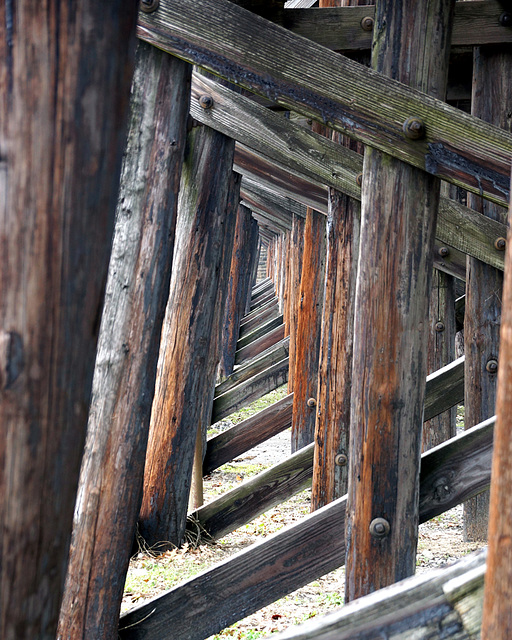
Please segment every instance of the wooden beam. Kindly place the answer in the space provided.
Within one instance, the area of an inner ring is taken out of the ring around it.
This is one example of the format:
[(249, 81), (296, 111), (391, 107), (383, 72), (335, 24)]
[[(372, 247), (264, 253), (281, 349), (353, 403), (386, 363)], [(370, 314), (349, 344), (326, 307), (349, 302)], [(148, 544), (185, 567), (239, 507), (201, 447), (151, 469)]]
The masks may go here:
[(235, 357), (235, 364), (238, 365), (243, 363), (265, 352), (265, 351), (273, 346), (284, 338), (284, 326), (282, 323), (281, 325), (245, 347), (236, 352)]
[(227, 417), (233, 413), (260, 398), (264, 395), (276, 389), (287, 382), (288, 370), (288, 357), (272, 365), (263, 371), (243, 382), (221, 395), (216, 397), (213, 403), (211, 422), (214, 423)]
[(246, 334), (238, 340), (237, 345), (237, 349), (240, 349), (246, 346), (255, 340), (258, 339), (270, 331), (283, 324), (283, 314), (269, 320), (257, 328), (250, 332)]
[[(418, 496), (424, 387), (416, 382), (426, 376), (426, 355), (429, 299), (440, 184), (438, 179), (378, 150), (366, 148), (362, 184), (360, 252), (357, 273), (350, 429), (347, 517), (346, 599), (350, 601), (412, 575), (415, 569), (418, 528)], [(454, 0), (433, 0), (429, 2), (398, 0), (378, 0), (371, 64), (381, 72), (431, 94), (445, 97)]]
[(240, 337), (242, 337), (253, 331), (254, 329), (279, 315), (279, 309), (277, 304), (277, 300), (273, 300), (274, 304), (269, 306), (270, 305), (265, 305), (265, 309), (241, 325), (240, 332)]
[(203, 464), (203, 475), (207, 475), (217, 468), (228, 462), (291, 426), (293, 399), (293, 394), (289, 395), (218, 435), (208, 440), (205, 458)]
[[(272, 190), (292, 198), (327, 215), (327, 195), (325, 184), (359, 200), (362, 194), (355, 178), (362, 172), (362, 156), (348, 149), (341, 148), (333, 142), (265, 109), (208, 78), (194, 76), (192, 94), (191, 112), (196, 119), (228, 135), (238, 141), (235, 154), (235, 166), (237, 171)], [(454, 200), (441, 197), (436, 236), (441, 243), (447, 244), (502, 270), (504, 262), (504, 251), (496, 247), (497, 239), (506, 237), (506, 226), (488, 218)], [(205, 93), (214, 99), (214, 108), (207, 110), (201, 109), (198, 100)]]
[[(265, 16), (270, 20), (297, 34), (307, 38), (325, 47), (346, 53), (352, 51), (371, 50), (372, 30), (364, 30), (361, 25), (362, 18), (374, 18), (375, 6), (366, 7), (354, 7), (332, 8), (321, 11), (314, 9), (285, 9)], [(452, 46), (475, 46), (487, 44), (503, 44), (512, 42), (512, 30), (500, 22), (500, 17), (504, 11), (502, 3), (496, 0), (489, 1), (475, 1), (470, 4), (462, 3), (456, 5), (452, 41)]]
[[(161, 331), (169, 290), (175, 232), (177, 199), (187, 131), (191, 66), (140, 41), (138, 49), (132, 91), (130, 124), (122, 171), (114, 237), (96, 361), (86, 443), (80, 479), (80, 497), (75, 512), (72, 544), (58, 634), (64, 640), (115, 637), (123, 592), (123, 583), (131, 554), (140, 504), (152, 399), (154, 391)], [(145, 295), (149, 282), (152, 295)], [(120, 456), (111, 456), (112, 451), (120, 452)]]
[(23, 1), (0, 3), (0, 290), (0, 638), (55, 638), (70, 544), (72, 522), (85, 437), (97, 343), (112, 237), (126, 127), (135, 48), (136, 1), (112, 2), (107, 6), (98, 0), (76, 4), (68, 2), (35, 3)]
[(245, 365), (239, 367), (227, 378), (215, 386), (215, 398), (221, 395), (257, 374), (288, 357), (289, 351), (289, 337), (287, 337), (267, 350), (260, 356), (251, 360)]
[(184, 533), (196, 438), (199, 428), (205, 435), (212, 413), (213, 393), (218, 355), (218, 339), (229, 270), (239, 196), (239, 181), (231, 170), (235, 143), (223, 135), (201, 125), (190, 130), (180, 188), (175, 252), (169, 299), (162, 337), (160, 362), (153, 404), (144, 481), (144, 491), (139, 522), (139, 531), (150, 546), (163, 540), (179, 547)]
[[(344, 536), (346, 500), (345, 496), (303, 518), (299, 523), (278, 532), (179, 586), (122, 616), (119, 633), (121, 640), (160, 640), (171, 627), (176, 636), (185, 640), (201, 640), (344, 564), (345, 550)], [(420, 517), (423, 522), (449, 509), (489, 484), (494, 419), (490, 420), (422, 455), (420, 493)]]
[[(441, 178), (465, 188), (503, 205), (507, 205), (510, 183), (509, 168), (512, 155), (512, 135), (467, 114), (417, 90), (332, 52), (240, 8), (226, 0), (164, 0), (156, 13), (139, 15), (138, 35), (152, 44), (257, 93), (267, 96), (285, 107), (317, 120), (370, 146), (376, 148)], [(422, 139), (411, 140), (404, 135), (403, 125), (411, 116), (425, 122), (426, 136)]]

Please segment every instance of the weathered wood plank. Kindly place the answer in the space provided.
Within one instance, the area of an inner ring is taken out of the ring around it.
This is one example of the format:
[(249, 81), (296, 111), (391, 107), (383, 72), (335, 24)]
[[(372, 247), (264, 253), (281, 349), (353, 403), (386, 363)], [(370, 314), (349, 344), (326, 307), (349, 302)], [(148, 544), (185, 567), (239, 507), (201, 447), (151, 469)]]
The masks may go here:
[(237, 214), (234, 243), (229, 278), (225, 311), (221, 331), (221, 344), (219, 368), (219, 377), (224, 378), (231, 374), (234, 367), (234, 357), (239, 336), (239, 329), (241, 320), (244, 314), (250, 287), (250, 281), (252, 276), (250, 246), (252, 224), (253, 220), (249, 209), (240, 204)]
[(258, 399), (264, 395), (276, 389), (287, 382), (288, 370), (288, 357), (274, 364), (246, 381), (241, 383), (223, 394), (216, 397), (213, 403), (211, 419), (212, 424), (228, 416), (232, 413)]
[[(499, 347), (503, 274), (475, 259), (469, 258), (467, 270), (465, 327), (464, 332), (464, 346), (466, 357), (466, 374), (467, 386), (465, 402), (465, 427), (470, 427), (494, 414), (497, 388), (497, 365), (499, 357)], [(510, 74), (512, 55), (510, 48), (484, 48), (474, 49), (473, 72), (473, 94), (471, 110), (473, 114), (510, 132), (511, 128), (512, 94), (512, 81)], [(464, 537), (468, 540), (487, 540), (489, 502), (489, 493), (484, 493), (464, 506)], [(468, 193), (468, 204), (494, 221), (506, 222), (507, 210)]]
[[(195, 118), (221, 131), (238, 141), (235, 154), (235, 166), (238, 171), (256, 180), (277, 192), (292, 198), (323, 213), (327, 213), (327, 194), (324, 185), (331, 186), (356, 199), (361, 197), (355, 178), (362, 172), (362, 156), (348, 149), (341, 149), (333, 142), (269, 111), (209, 79), (195, 76), (192, 95), (195, 99), (191, 104), (191, 112)], [(504, 262), (504, 252), (495, 246), (499, 237), (506, 237), (506, 226), (462, 205), (454, 200), (441, 197), (436, 236), (440, 242), (454, 247), (502, 270)], [(209, 110), (200, 109), (197, 99), (204, 94), (211, 96), (215, 106)]]
[(463, 401), (464, 397), (464, 355), (438, 371), (428, 375), (426, 381), (424, 411), (424, 420), (428, 420), (437, 415)]
[(35, 3), (23, 1), (0, 3), (0, 418), (0, 638), (55, 639), (69, 549), (74, 506), (85, 437), (99, 326), (112, 239), (135, 50), (136, 1)]
[(291, 426), (293, 399), (292, 394), (289, 395), (263, 410), (214, 437), (208, 440), (205, 458), (203, 464), (203, 475), (207, 475), (217, 468), (228, 462)]
[(241, 328), (248, 324), (252, 321), (261, 317), (264, 313), (264, 312), (276, 309), (278, 313), (278, 307), (277, 298), (275, 297), (263, 305), (253, 310), (246, 314), (242, 320)]
[[(417, 382), (425, 377), (429, 298), (440, 183), (438, 179), (374, 149), (366, 148), (362, 184), (360, 254), (357, 273), (350, 429), (347, 517), (346, 600), (352, 600), (414, 574), (418, 531), (418, 496), (424, 387)], [(424, 2), (380, 0), (377, 4), (371, 64), (381, 72), (442, 99), (445, 95), (454, 0), (435, 0)]]
[[(511, 405), (512, 387), (512, 253), (508, 251), (503, 292), (503, 304), (501, 320), (501, 335), (498, 389), (496, 406), (497, 410), (492, 467), (492, 480), (490, 498), (489, 539), (489, 552), (484, 601), (484, 609), (482, 629), (482, 640), (505, 640), (512, 636), (512, 618), (510, 604), (512, 593), (512, 487), (511, 453), (512, 449), (512, 409)], [(509, 220), (512, 215), (512, 205), (509, 210)], [(512, 243), (512, 237), (509, 232), (508, 240)]]
[(293, 213), (292, 218), (291, 240), (292, 246), (290, 260), (290, 313), (289, 324), (290, 344), (288, 388), (289, 393), (293, 392), (296, 360), (296, 339), (298, 308), (300, 297), (300, 287), (303, 257), (305, 219)]
[(223, 135), (201, 125), (190, 130), (180, 188), (175, 249), (169, 299), (163, 331), (155, 394), (153, 404), (144, 478), (144, 491), (138, 529), (150, 546), (163, 540), (179, 546), (184, 533), (196, 437), (199, 429), (205, 433), (211, 417), (218, 351), (218, 336), (231, 257), (240, 182), (232, 170), (234, 142)]
[[(164, 0), (155, 14), (139, 16), (138, 36), (151, 43), (248, 89), (266, 96), (286, 107), (324, 123), (364, 143), (503, 205), (507, 203), (510, 182), (509, 169), (512, 152), (512, 136), (436, 99), (360, 65), (248, 12), (224, 0)], [(411, 141), (403, 135), (403, 125), (411, 115), (425, 122), (426, 134), (424, 139)]]
[(221, 395), (257, 374), (263, 371), (272, 365), (287, 358), (289, 354), (289, 336), (271, 347), (258, 357), (251, 360), (246, 364), (237, 368), (229, 377), (216, 386), (214, 396), (215, 398)]
[(80, 479), (79, 499), (75, 511), (72, 543), (58, 633), (62, 640), (108, 639), (115, 636), (123, 592), (123, 584), (131, 553), (141, 498), (142, 482), (161, 331), (169, 290), (176, 219), (177, 198), (187, 130), (191, 69), (190, 65), (139, 41), (131, 100), (131, 116), (121, 178), (116, 224), (98, 346), (86, 443)]
[(275, 636), (276, 640), (370, 640), (381, 637), (391, 640), (401, 640), (408, 637), (417, 640), (432, 640), (436, 638), (459, 640), (474, 640), (481, 621), (481, 606), (485, 569), (485, 552), (478, 552), (447, 568), (433, 570), (423, 575), (411, 577), (397, 585), (380, 590), (325, 616), (314, 619)]
[[(346, 495), (304, 518), (298, 523), (269, 537), (159, 597), (121, 617), (119, 634), (122, 640), (156, 640), (164, 637), (169, 627), (179, 637), (185, 640), (201, 640), (343, 564), (345, 553), (344, 538)], [(422, 455), (422, 479), (420, 497), (420, 517), (423, 521), (448, 509), (489, 484), (493, 420), (490, 420)], [(449, 491), (440, 491), (438, 479), (450, 478), (451, 487), (459, 486), (456, 479), (459, 474), (468, 479), (459, 495)], [(481, 465), (479, 449), (485, 449)], [(457, 460), (457, 465), (452, 464), (453, 455)]]
[[(314, 9), (288, 9), (269, 14), (266, 17), (276, 23), (327, 48), (345, 52), (371, 49), (372, 31), (364, 30), (361, 26), (361, 20), (366, 17), (374, 18), (374, 5), (366, 8), (357, 7), (329, 9), (321, 11)], [(512, 30), (500, 23), (500, 17), (504, 11), (503, 4), (496, 0), (490, 1), (476, 1), (469, 3), (461, 2), (456, 4), (452, 40), (452, 46), (474, 46), (486, 44), (512, 43)]]
[(209, 534), (213, 539), (219, 539), (276, 505), (281, 503), (311, 485), (312, 457), (311, 444), (292, 455), (282, 462), (273, 466), (225, 493), (215, 500), (190, 514), (191, 519), (200, 524)]
[(268, 349), (284, 338), (284, 324), (283, 324), (236, 352), (235, 357), (235, 364), (238, 365), (243, 363), (261, 354)]
[(276, 299), (274, 305), (266, 305), (266, 309), (260, 312), (259, 315), (253, 315), (251, 319), (246, 320), (247, 316), (244, 317), (244, 321), (241, 325), (239, 335), (242, 337), (250, 333), (258, 327), (279, 316), (279, 310)]
[(304, 241), (303, 260), (299, 300), (297, 312), (297, 324), (295, 345), (294, 400), (291, 445), (292, 453), (313, 441), (315, 428), (318, 381), (318, 374), (325, 278), (326, 244), (326, 219), (318, 212), (309, 208), (304, 230)]
[(237, 345), (237, 350), (241, 349), (249, 344), (255, 340), (263, 336), (267, 333), (285, 323), (283, 321), (284, 319), (282, 314), (274, 318), (269, 320), (265, 323), (246, 334), (238, 340)]

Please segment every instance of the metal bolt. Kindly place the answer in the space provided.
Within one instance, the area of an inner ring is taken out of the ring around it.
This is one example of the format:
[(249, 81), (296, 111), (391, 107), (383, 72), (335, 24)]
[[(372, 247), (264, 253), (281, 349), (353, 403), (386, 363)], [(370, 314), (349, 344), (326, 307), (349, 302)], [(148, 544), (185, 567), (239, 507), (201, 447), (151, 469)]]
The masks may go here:
[(356, 177), (356, 183), (360, 188), (362, 185), (362, 181), (363, 175), (362, 173), (358, 173)]
[(506, 247), (506, 239), (503, 237), (498, 237), (495, 242), (494, 245), (496, 249), (500, 251), (504, 251)]
[(316, 406), (317, 404), (317, 402), (315, 398), (309, 398), (307, 401), (307, 406), (312, 408)]
[(209, 109), (212, 107), (214, 102), (212, 97), (208, 95), (201, 95), (199, 99), (199, 105), (204, 109)]
[(440, 247), (438, 251), (438, 254), (442, 257), (446, 257), (450, 254), (450, 250), (446, 247)]
[(384, 538), (389, 534), (390, 530), (390, 525), (388, 521), (384, 518), (378, 517), (373, 520), (370, 524), (369, 530), (371, 535), (376, 538)]
[(404, 122), (403, 126), (403, 130), (407, 138), (413, 140), (422, 139), (425, 135), (425, 126), (424, 122), (420, 119), (416, 117), (410, 117)]
[(370, 16), (366, 16), (362, 18), (361, 23), (360, 23), (363, 30), (368, 31), (372, 31), (374, 27), (374, 18)]
[(159, 6), (159, 0), (141, 0), (140, 5), (140, 10), (146, 13), (151, 13), (157, 10)]
[(337, 454), (334, 461), (336, 466), (346, 466), (348, 462), (348, 458), (346, 454)]
[(443, 322), (439, 321), (435, 324), (435, 331), (438, 332), (442, 332), (445, 330), (445, 326)]
[(506, 27), (511, 27), (512, 25), (512, 13), (508, 12), (503, 12), (500, 16), (499, 21), (500, 25)]
[(498, 370), (498, 364), (497, 360), (493, 359), (490, 359), (486, 365), (486, 371), (492, 374), (496, 374)]

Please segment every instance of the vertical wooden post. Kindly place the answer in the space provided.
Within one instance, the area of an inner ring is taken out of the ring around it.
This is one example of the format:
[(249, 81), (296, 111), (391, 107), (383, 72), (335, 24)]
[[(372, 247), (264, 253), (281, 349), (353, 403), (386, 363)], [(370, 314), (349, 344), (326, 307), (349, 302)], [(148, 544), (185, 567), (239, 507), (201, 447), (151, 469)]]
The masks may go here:
[(296, 340), (297, 320), (301, 277), (304, 241), (304, 233), (305, 219), (296, 214), (292, 214), (291, 246), (290, 265), (290, 304), (289, 327), (290, 342), (289, 353), (288, 393), (293, 393), (295, 368)]
[(21, 0), (0, 4), (0, 425), (0, 638), (54, 639), (65, 576), (78, 478), (85, 436), (100, 317), (113, 230), (135, 48), (136, 2), (112, 1), (34, 3)]
[(512, 221), (512, 203), (509, 207), (509, 225), (502, 306), (500, 357), (496, 411), (497, 420), (494, 429), (494, 437), (488, 539), (489, 544), (485, 582), (483, 615), (481, 635), (482, 640), (509, 640), (512, 636), (512, 609), (510, 605), (512, 598), (512, 417), (512, 253), (510, 249), (512, 242), (512, 234), (510, 228)]
[(220, 377), (225, 377), (231, 374), (233, 370), (240, 323), (245, 308), (250, 286), (250, 280), (252, 275), (251, 264), (251, 243), (252, 218), (250, 209), (240, 204), (238, 210), (236, 224), (232, 258), (231, 262), (225, 311), (222, 327), (222, 333), (219, 372)]
[[(419, 474), (426, 352), (428, 302), (437, 211), (440, 185), (437, 179), (373, 149), (366, 148), (362, 186), (360, 254), (357, 279), (354, 339), (354, 357), (349, 457), (350, 463), (346, 529), (346, 598), (351, 600), (413, 574), (417, 542)], [(376, 5), (372, 66), (380, 72), (441, 98), (445, 93), (454, 0), (380, 0)]]
[(318, 379), (318, 366), (320, 345), (322, 312), (325, 280), (326, 234), (326, 219), (324, 215), (308, 207), (304, 233), (304, 248), (295, 344), (296, 351), (295, 357), (294, 392), (291, 444), (292, 453), (313, 442), (315, 426)]
[[(498, 353), (499, 349), (499, 330), (501, 315), (501, 295), (503, 284), (503, 276), (501, 272), (468, 256), (467, 265), (465, 326), (464, 331), (465, 363), (465, 429), (469, 428), (494, 414), (495, 410)], [(512, 81), (510, 77), (512, 54), (504, 49), (484, 47), (474, 49), (472, 113), (482, 119), (510, 130), (510, 112), (512, 108)], [(466, 540), (486, 540), (489, 504), (489, 492), (485, 491), (464, 504), (464, 535)], [(505, 221), (506, 210), (472, 194), (468, 194), (468, 205), (494, 220)]]
[(191, 66), (147, 44), (139, 41), (131, 100), (131, 118), (123, 165), (114, 239), (96, 362), (85, 452), (83, 460), (67, 578), (58, 634), (62, 640), (110, 639), (116, 635), (125, 577), (131, 553), (140, 505), (144, 465), (162, 324), (169, 292), (179, 184), (187, 131)]
[[(455, 358), (455, 335), (456, 331), (455, 312), (455, 277), (434, 269), (429, 308), (429, 336), (427, 360), (427, 373), (429, 374), (452, 362)], [(456, 421), (456, 406), (423, 423), (422, 436), (422, 451), (425, 451), (441, 443), (455, 435)]]
[[(348, 455), (350, 412), (350, 401), (352, 382), (353, 320), (355, 297), (355, 288), (359, 239), (360, 203), (330, 188), (328, 192), (327, 243), (327, 258), (325, 296), (323, 312), (317, 399), (318, 403), (316, 420), (311, 509), (314, 510), (347, 493), (348, 484)], [(368, 5), (370, 0), (320, 0), (320, 7)], [(362, 153), (363, 147), (338, 133), (326, 130), (325, 134), (340, 144)]]
[(179, 546), (184, 535), (197, 430), (205, 430), (210, 421), (218, 356), (218, 331), (222, 314), (217, 303), (221, 273), (229, 273), (238, 199), (232, 196), (239, 188), (239, 176), (232, 173), (234, 146), (232, 139), (201, 125), (190, 131), (180, 188), (175, 249), (169, 299), (164, 325), (151, 420), (144, 480), (144, 492), (139, 524), (141, 533), (150, 546), (163, 541)]
[(249, 247), (250, 263), (249, 270), (250, 274), (249, 287), (247, 292), (245, 304), (243, 310), (242, 316), (249, 311), (252, 292), (253, 287), (257, 284), (258, 277), (260, 258), (263, 248), (259, 231), (259, 226), (256, 220), (251, 217), (251, 226), (249, 242)]

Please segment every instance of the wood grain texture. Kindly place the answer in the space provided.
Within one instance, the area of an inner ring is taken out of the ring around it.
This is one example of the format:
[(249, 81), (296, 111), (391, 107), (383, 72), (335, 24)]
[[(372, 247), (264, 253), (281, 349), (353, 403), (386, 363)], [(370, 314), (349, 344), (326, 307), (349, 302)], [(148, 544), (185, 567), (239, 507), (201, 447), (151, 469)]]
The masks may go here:
[[(443, 179), (461, 186), (503, 205), (507, 203), (510, 179), (509, 170), (512, 153), (512, 136), (433, 97), (349, 60), (223, 0), (182, 1), (164, 0), (156, 13), (139, 17), (138, 36), (153, 44), (266, 97), (309, 118), (315, 119), (370, 146), (381, 150)], [(422, 140), (408, 140), (403, 134), (402, 125), (412, 114), (426, 123), (426, 137)]]
[[(241, 330), (243, 326), (245, 330), (249, 330), (253, 328), (257, 323), (261, 321), (265, 312), (275, 312), (279, 313), (277, 299), (274, 294), (273, 298), (265, 303), (264, 305), (258, 306), (254, 309), (249, 311), (244, 317), (241, 324)], [(249, 324), (254, 321), (253, 325)]]
[(427, 376), (425, 391), (424, 412), (423, 416), (425, 420), (429, 420), (459, 403), (463, 402), (464, 396), (464, 355), (439, 370)]
[(270, 366), (287, 358), (289, 354), (289, 337), (284, 339), (268, 349), (260, 356), (237, 368), (230, 376), (220, 383), (216, 385), (214, 396), (215, 398), (222, 395), (257, 374), (270, 367)]
[[(362, 172), (362, 156), (323, 137), (273, 113), (207, 78), (194, 76), (193, 96), (197, 99), (204, 93), (214, 98), (214, 108), (205, 111), (192, 102), (191, 111), (196, 119), (238, 140), (235, 155), (236, 171), (283, 196), (287, 196), (326, 214), (328, 202), (325, 185), (335, 188), (359, 200), (361, 192), (356, 183), (356, 176)], [(500, 237), (506, 237), (506, 225), (488, 218), (452, 199), (441, 197), (436, 234), (437, 240), (503, 270), (504, 252), (496, 249), (495, 242)], [(454, 255), (444, 260), (439, 260), (439, 267), (451, 265)], [(464, 267), (453, 264), (458, 269), (452, 273), (459, 278)]]
[[(500, 360), (496, 408), (497, 413), (492, 464), (492, 480), (490, 498), (490, 511), (488, 536), (489, 546), (488, 566), (484, 598), (484, 610), (482, 628), (482, 640), (504, 640), (512, 635), (512, 616), (509, 604), (512, 593), (512, 493), (510, 489), (512, 480), (511, 460), (512, 446), (511, 409), (512, 386), (512, 254), (508, 251), (505, 273), (501, 327)], [(507, 240), (512, 241), (510, 233)]]
[(304, 242), (304, 232), (305, 220), (300, 216), (293, 214), (292, 219), (291, 242), (290, 271), (290, 309), (289, 326), (290, 342), (288, 388), (289, 393), (293, 392), (296, 357), (296, 342), (297, 320), (302, 269)]
[(219, 367), (219, 377), (224, 378), (233, 373), (234, 363), (234, 355), (236, 350), (240, 324), (245, 308), (250, 287), (250, 279), (252, 275), (250, 248), (252, 222), (251, 211), (240, 204), (237, 214), (232, 258), (229, 277), (225, 313), (222, 325), (221, 347)]
[[(288, 9), (269, 14), (266, 17), (276, 23), (327, 48), (345, 52), (371, 49), (372, 33), (361, 28), (361, 20), (365, 17), (374, 17), (374, 5), (366, 8), (358, 7), (331, 8), (320, 12), (315, 9)], [(488, 44), (512, 43), (512, 30), (501, 25), (499, 19), (504, 10), (500, 1), (475, 1), (470, 4), (462, 2), (456, 5), (451, 46), (472, 46)]]
[(138, 48), (131, 100), (131, 116), (122, 172), (114, 238), (95, 368), (87, 437), (81, 473), (66, 586), (58, 632), (61, 639), (111, 638), (116, 632), (124, 582), (132, 547), (140, 504), (144, 466), (161, 331), (169, 290), (176, 220), (177, 198), (186, 139), (191, 66), (140, 41)]
[(144, 492), (139, 522), (140, 533), (150, 545), (165, 540), (179, 546), (184, 532), (197, 429), (205, 430), (210, 422), (218, 352), (218, 330), (222, 316), (217, 297), (224, 297), (230, 263), (238, 201), (236, 192), (239, 183), (232, 171), (234, 144), (230, 139), (201, 125), (192, 129), (189, 135), (180, 188), (175, 249), (169, 299), (164, 324), (151, 421), (144, 479)]
[(282, 324), (261, 337), (236, 352), (235, 357), (235, 365), (243, 364), (243, 363), (261, 354), (276, 344), (284, 338), (284, 324)]
[(284, 324), (284, 318), (283, 313), (275, 318), (269, 320), (252, 331), (239, 338), (237, 345), (237, 350), (242, 348), (246, 346), (283, 324)]
[[(497, 373), (487, 371), (489, 360), (499, 361), (499, 336), (501, 316), (501, 302), (503, 283), (503, 274), (475, 259), (468, 259), (464, 345), (466, 357), (466, 371), (467, 389), (465, 401), (465, 426), (470, 427), (494, 414), (497, 388)], [(512, 127), (510, 114), (512, 110), (512, 83), (509, 72), (512, 59), (510, 49), (482, 48), (474, 50), (472, 113), (510, 132)], [(485, 493), (464, 506), (464, 535), (466, 540), (487, 540), (489, 496)], [(506, 210), (469, 194), (468, 198), (470, 206), (492, 219), (501, 222), (506, 222)]]
[(244, 321), (240, 327), (240, 336), (241, 338), (260, 326), (279, 316), (279, 311), (276, 299), (272, 305), (265, 305), (266, 309), (262, 311), (258, 308), (259, 316), (258, 314), (252, 315), (252, 319), (247, 316), (244, 317)]
[(289, 395), (227, 430), (208, 440), (205, 457), (203, 463), (203, 475), (207, 475), (217, 468), (239, 456), (254, 447), (291, 426), (293, 399), (292, 394)]
[(214, 423), (225, 418), (235, 412), (281, 386), (287, 382), (288, 370), (289, 365), (287, 356), (286, 358), (272, 365), (266, 369), (243, 382), (223, 394), (216, 397), (213, 403), (211, 422)]
[[(291, 443), (292, 453), (313, 441), (315, 429), (319, 358), (325, 281), (326, 237), (326, 218), (314, 209), (308, 209), (304, 232), (304, 249), (299, 301), (297, 313), (296, 348), (294, 382), (294, 399)], [(314, 405), (308, 404), (309, 399), (314, 399)]]
[[(417, 382), (425, 377), (429, 294), (437, 213), (440, 193), (440, 181), (375, 149), (366, 148), (362, 184), (360, 255), (357, 278), (356, 295), (349, 452), (350, 465), (347, 513), (346, 597), (349, 601), (412, 575), (415, 569), (418, 528), (418, 497), (424, 387)], [(382, 0), (377, 6), (371, 66), (383, 73), (440, 98), (445, 96), (453, 9), (455, 2), (448, 0), (425, 2), (406, 2)], [(371, 523), (378, 518), (384, 519), (390, 527), (382, 536), (372, 534)]]
[[(122, 640), (156, 640), (163, 637), (170, 627), (177, 636), (186, 640), (201, 640), (298, 588), (343, 565), (345, 554), (344, 536), (346, 500), (345, 496), (307, 516), (299, 522), (271, 536), (155, 599), (121, 617), (119, 634)], [(420, 517), (422, 521), (439, 514), (457, 504), (457, 495), (453, 492), (440, 494), (449, 500), (440, 500), (439, 485), (433, 477), (432, 472), (440, 474), (437, 478), (449, 475), (452, 487), (458, 486), (456, 475), (460, 473), (467, 479), (458, 498), (458, 503), (474, 490), (479, 491), (490, 482), (490, 468), (493, 419), (422, 455), (422, 491)], [(483, 464), (479, 464), (479, 448), (483, 450)], [(451, 463), (455, 456), (457, 464)]]
[(0, 636), (5, 640), (24, 638), (51, 640), (55, 637), (69, 549), (74, 505), (85, 436), (99, 326), (112, 239), (134, 61), (136, 2), (130, 2), (38, 3), (22, 1), (0, 4), (0, 413)]

